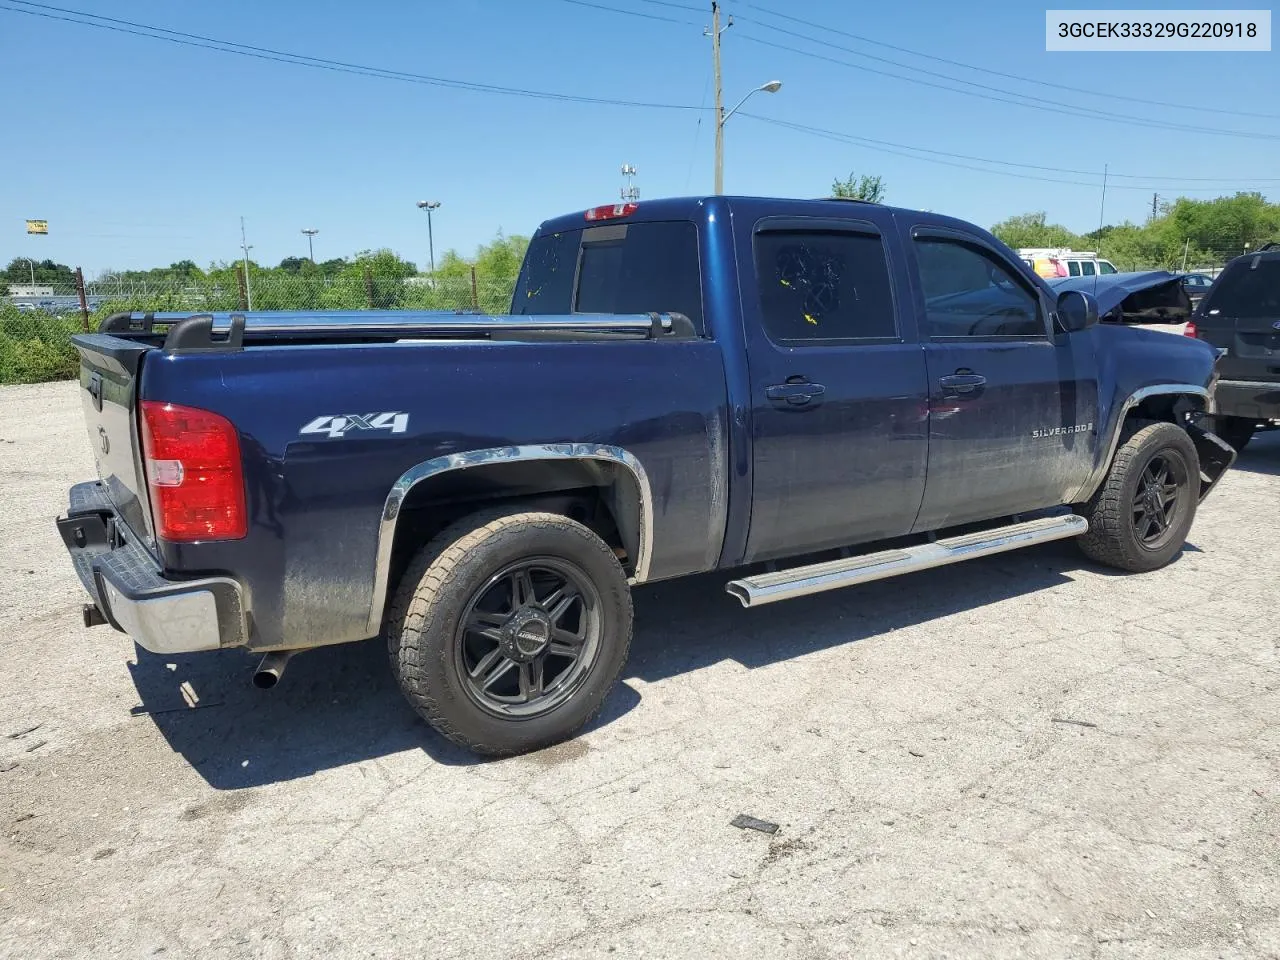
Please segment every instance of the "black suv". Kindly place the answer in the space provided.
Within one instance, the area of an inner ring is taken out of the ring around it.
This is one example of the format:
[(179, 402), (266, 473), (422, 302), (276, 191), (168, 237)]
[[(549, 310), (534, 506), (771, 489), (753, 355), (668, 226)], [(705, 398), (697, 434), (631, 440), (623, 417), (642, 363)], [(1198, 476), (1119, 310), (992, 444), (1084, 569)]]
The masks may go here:
[(1280, 419), (1280, 243), (1269, 243), (1257, 251), (1231, 260), (1192, 316), (1198, 338), (1226, 351), (1218, 365), (1220, 377), (1216, 390), (1217, 412), (1216, 434), (1241, 451), (1258, 429), (1274, 429)]

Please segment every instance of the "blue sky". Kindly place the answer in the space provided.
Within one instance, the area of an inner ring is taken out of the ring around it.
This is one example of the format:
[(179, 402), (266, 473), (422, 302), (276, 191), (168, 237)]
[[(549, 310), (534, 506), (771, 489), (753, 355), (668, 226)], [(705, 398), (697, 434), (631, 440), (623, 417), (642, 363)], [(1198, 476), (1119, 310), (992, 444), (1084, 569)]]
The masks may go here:
[[(352, 75), (210, 51), (0, 9), (0, 77), (8, 145), (0, 171), (0, 257), (49, 257), (87, 269), (148, 267), (186, 258), (203, 263), (238, 256), (242, 214), (256, 261), (270, 263), (307, 252), (302, 227), (317, 227), (317, 260), (383, 245), (422, 265), (427, 259), (427, 226), (415, 200), (441, 200), (435, 221), (437, 259), (448, 246), (467, 252), (497, 233), (529, 233), (543, 218), (618, 198), (621, 163), (635, 164), (642, 198), (711, 191), (714, 137), (709, 112), (558, 102)], [(938, 210), (988, 225), (1009, 215), (1037, 209), (1079, 231), (1097, 227), (1102, 166), (1133, 179), (1112, 179), (1106, 202), (1107, 222), (1144, 219), (1153, 193), (1207, 197), (1249, 188), (1280, 197), (1280, 121), (1216, 111), (1279, 115), (1280, 53), (1045, 53), (1043, 3), (859, 3), (836, 0), (724, 2), (736, 20), (723, 42), (725, 105), (767, 80), (783, 80), (781, 92), (757, 95), (726, 126), (726, 193), (816, 197), (849, 170), (883, 175), (893, 204)], [(595, 97), (710, 106), (709, 6), (693, 0), (590, 0), (602, 6), (668, 19), (628, 16), (562, 0), (463, 0), (423, 3), (223, 0), (216, 4), (147, 0), (47, 0), (58, 6), (266, 48), (456, 80)], [(983, 170), (962, 169), (762, 123), (744, 112), (865, 138), (1017, 163), (1099, 173), (1089, 176), (956, 160)], [(1014, 75), (1116, 94), (1210, 108), (1210, 112), (1152, 106), (978, 73), (770, 16), (777, 12), (889, 44)], [(925, 69), (997, 88), (986, 95), (1044, 97), (1047, 110), (982, 99), (838, 65), (815, 55), (955, 86), (909, 68)], [(1191, 126), (1196, 132), (1153, 129), (1056, 112), (1061, 104)], [(49, 237), (27, 237), (26, 217), (49, 219)], [(1205, 128), (1234, 129), (1274, 138), (1222, 137)], [(1054, 183), (997, 174), (993, 168), (1074, 182)], [(778, 27), (848, 48), (846, 52), (780, 32)], [(860, 57), (858, 52), (901, 62), (907, 69)]]

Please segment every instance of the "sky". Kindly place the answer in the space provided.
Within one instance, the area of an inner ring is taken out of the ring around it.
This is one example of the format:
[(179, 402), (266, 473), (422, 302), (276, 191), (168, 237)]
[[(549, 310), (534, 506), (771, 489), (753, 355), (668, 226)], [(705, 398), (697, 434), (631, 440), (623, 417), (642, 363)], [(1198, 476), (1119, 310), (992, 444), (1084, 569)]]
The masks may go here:
[[(302, 228), (314, 228), (317, 261), (384, 246), (423, 266), (428, 260), (427, 222), (416, 200), (440, 201), (433, 218), (437, 262), (448, 247), (467, 255), (499, 233), (528, 235), (545, 218), (618, 199), (623, 163), (635, 165), (641, 198), (710, 193), (714, 167), (709, 4), (693, 0), (366, 0), (358, 4), (303, 0), (48, 0), (46, 7), (0, 0), (0, 74), (7, 148), (0, 152), (0, 263), (21, 255), (83, 266), (87, 275), (193, 260), (202, 265), (239, 257), (243, 216), (252, 259), (268, 265), (308, 251)], [(987, 227), (1011, 215), (1038, 210), (1077, 231), (1149, 215), (1153, 195), (1211, 197), (1249, 188), (1280, 199), (1280, 53), (1045, 53), (1045, 5), (1025, 3), (852, 3), (847, 0), (723, 0), (735, 23), (722, 34), (725, 109), (766, 81), (782, 80), (781, 91), (755, 94), (725, 125), (725, 193), (816, 198), (851, 171), (883, 176), (890, 204), (949, 213)], [(83, 20), (49, 6), (235, 43), (398, 73), (400, 80), (249, 57), (16, 12), (14, 7)], [(432, 84), (421, 77), (573, 96), (662, 106), (577, 102)], [(27, 236), (26, 218), (48, 219), (49, 236)], [(764, 122), (760, 117), (836, 133), (836, 137)]]

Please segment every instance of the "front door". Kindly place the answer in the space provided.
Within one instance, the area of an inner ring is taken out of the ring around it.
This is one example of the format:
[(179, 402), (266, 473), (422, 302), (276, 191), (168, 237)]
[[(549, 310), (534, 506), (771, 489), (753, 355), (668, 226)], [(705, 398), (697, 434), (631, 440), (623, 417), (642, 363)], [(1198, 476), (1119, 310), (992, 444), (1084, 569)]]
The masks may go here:
[(871, 207), (857, 211), (867, 219), (767, 218), (743, 229), (738, 245), (750, 244), (756, 270), (743, 270), (741, 290), (752, 395), (753, 478), (752, 511), (745, 560), (756, 561), (908, 533), (923, 497), (927, 448), (927, 407), (925, 365), (908, 306), (910, 291), (887, 212)]
[(1098, 439), (1096, 363), (1090, 338), (1053, 332), (1048, 297), (1000, 252), (980, 238), (948, 229), (915, 228), (910, 239), (919, 316), (929, 384), (929, 438), (928, 477), (922, 507), (914, 529), (919, 533), (966, 522), (998, 518), (1064, 503), (1082, 486), (1092, 469)]

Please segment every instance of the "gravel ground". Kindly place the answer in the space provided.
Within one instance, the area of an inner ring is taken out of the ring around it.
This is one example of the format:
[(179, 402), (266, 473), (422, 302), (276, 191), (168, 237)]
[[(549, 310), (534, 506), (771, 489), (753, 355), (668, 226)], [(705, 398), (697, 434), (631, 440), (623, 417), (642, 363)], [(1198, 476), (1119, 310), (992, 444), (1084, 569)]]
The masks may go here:
[[(606, 957), (1280, 957), (1280, 672), (1277, 668), (1280, 434), (1260, 438), (1203, 508), (1184, 556), (1159, 573), (1124, 577), (1088, 565), (1065, 543), (747, 612), (721, 592), (723, 577), (705, 577), (638, 590), (634, 653), (604, 717), (579, 739), (528, 757), (480, 763), (437, 738), (400, 699), (374, 642), (300, 656), (271, 694), (249, 688), (252, 659), (240, 652), (155, 658), (108, 629), (79, 626), (80, 590), (52, 525), (69, 485), (93, 472), (73, 384), (0, 389), (0, 470), (7, 526), (0, 591), (6, 653), (0, 665), (0, 957)], [(773, 836), (729, 825), (742, 812), (781, 824)]]

